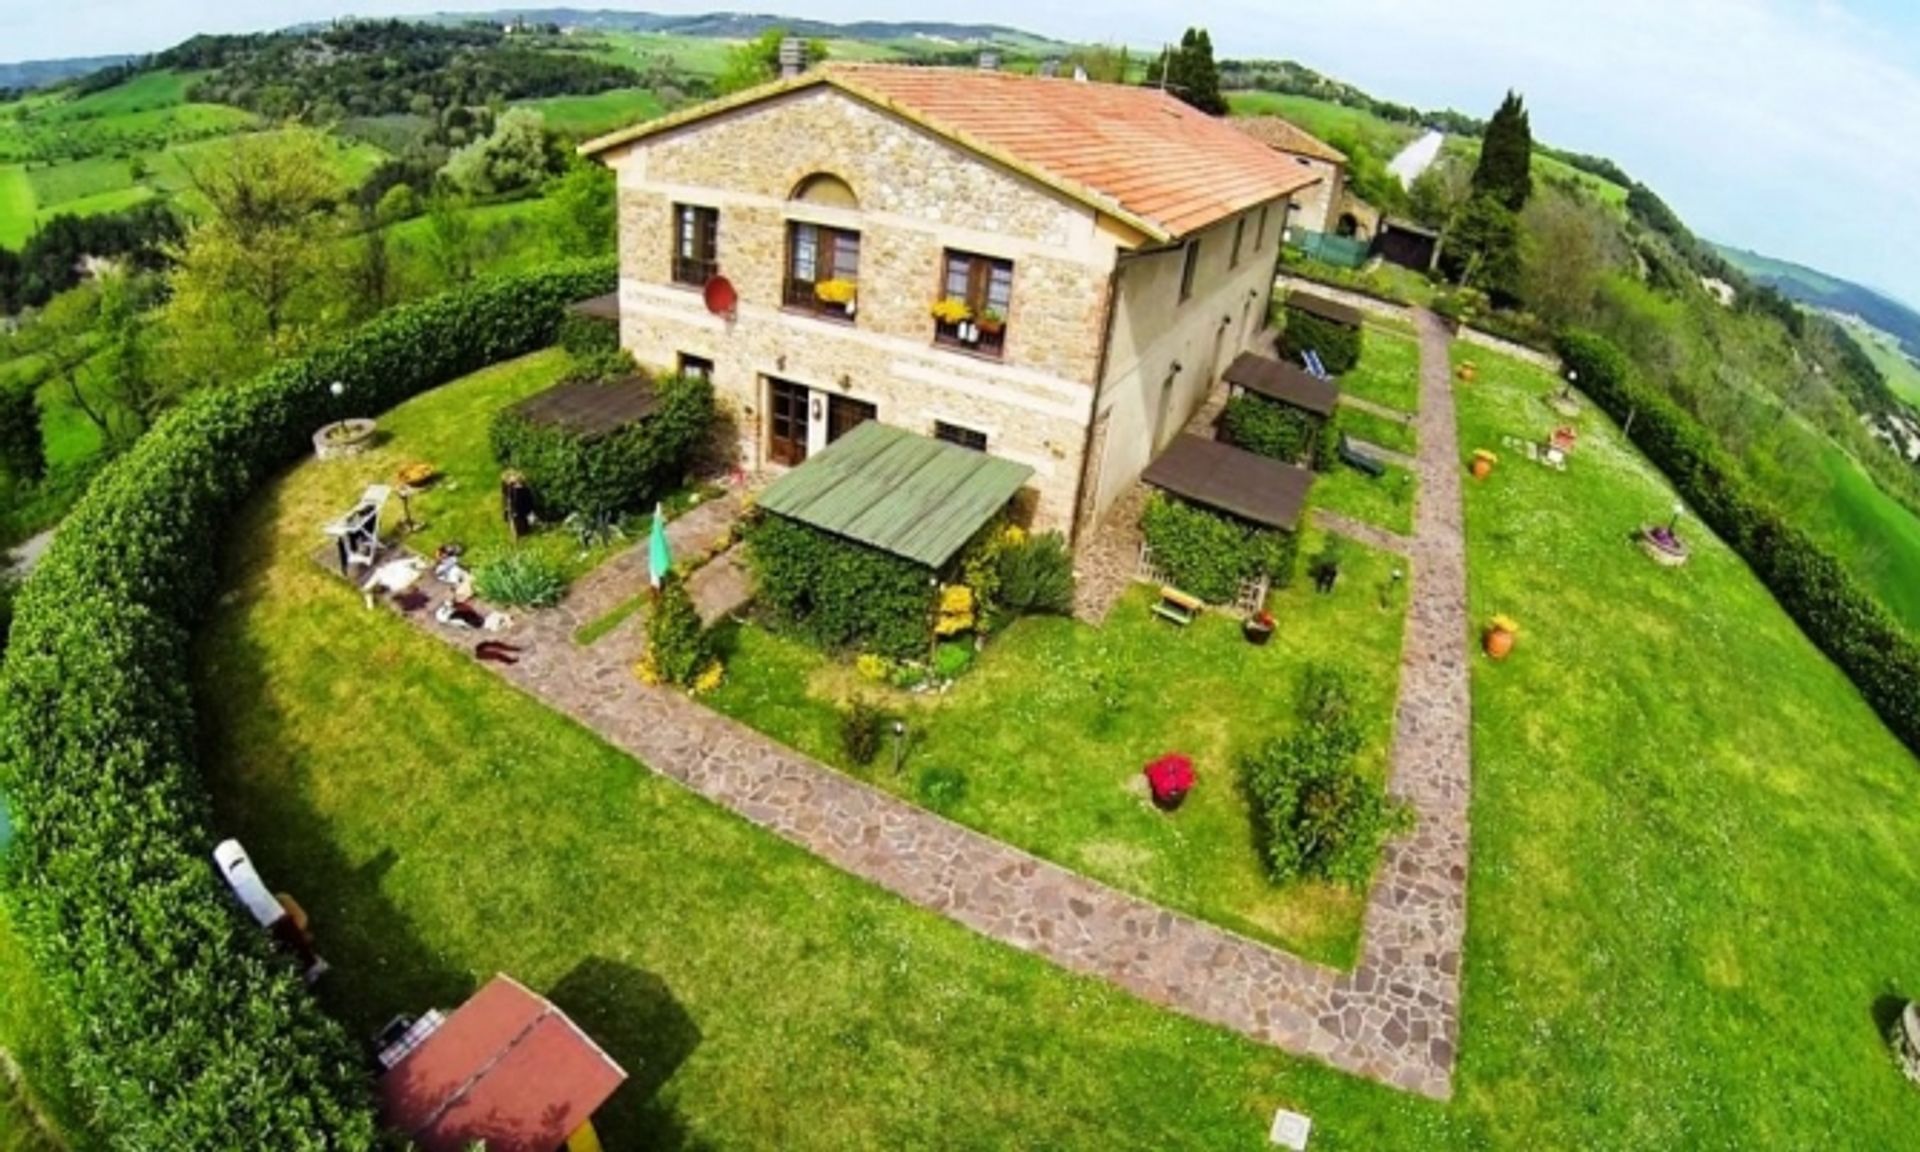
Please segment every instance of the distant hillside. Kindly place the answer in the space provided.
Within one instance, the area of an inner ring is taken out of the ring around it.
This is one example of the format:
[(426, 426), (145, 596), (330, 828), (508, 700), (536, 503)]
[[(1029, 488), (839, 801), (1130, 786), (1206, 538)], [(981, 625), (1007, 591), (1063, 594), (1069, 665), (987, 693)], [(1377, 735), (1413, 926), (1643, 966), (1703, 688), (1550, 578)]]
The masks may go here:
[(44, 87), (67, 79), (124, 63), (135, 57), (125, 55), (96, 56), (0, 63), (0, 90), (29, 90)]
[(748, 39), (774, 26), (804, 37), (863, 40), (880, 42), (911, 41), (934, 43), (1039, 46), (1056, 42), (1008, 26), (927, 21), (890, 22), (866, 21), (844, 23), (762, 14), (723, 12), (683, 15), (597, 9), (555, 8), (530, 8), (441, 13), (428, 18), (440, 22), (484, 21), (493, 23), (522, 22), (609, 31), (642, 31), (703, 38)]
[(1821, 309), (1859, 317), (1874, 327), (1896, 338), (1909, 356), (1920, 360), (1920, 312), (1879, 292), (1800, 265), (1725, 245), (1715, 245), (1725, 258), (1753, 279), (1773, 287), (1790, 299)]

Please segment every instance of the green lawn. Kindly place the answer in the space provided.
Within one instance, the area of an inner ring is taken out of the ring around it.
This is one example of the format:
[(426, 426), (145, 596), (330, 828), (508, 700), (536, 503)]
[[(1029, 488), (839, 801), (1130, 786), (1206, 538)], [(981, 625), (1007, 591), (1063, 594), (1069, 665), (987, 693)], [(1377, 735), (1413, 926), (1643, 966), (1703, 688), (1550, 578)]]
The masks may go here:
[(19, 165), (0, 165), (0, 247), (18, 248), (31, 233), (33, 228), (36, 204), (33, 187), (25, 169)]
[(1365, 328), (1361, 361), (1338, 380), (1342, 393), (1410, 414), (1418, 411), (1419, 385), (1419, 346), (1414, 337), (1370, 323)]
[(1875, 481), (1848, 454), (1829, 443), (1824, 446), (1817, 465), (1830, 492), (1820, 514), (1803, 518), (1807, 528), (1843, 557), (1859, 579), (1911, 631), (1920, 636), (1920, 518), (1876, 485)]
[[(200, 642), (200, 697), (217, 829), (241, 837), (273, 885), (298, 896), (334, 969), (320, 995), (358, 1036), (400, 1012), (455, 1005), (498, 970), (554, 995), (634, 1076), (599, 1119), (609, 1147), (841, 1149), (1004, 1148), (1043, 1139), (1049, 1148), (1264, 1149), (1273, 1109), (1287, 1104), (1315, 1115), (1317, 1149), (1368, 1149), (1470, 1139), (1438, 1106), (1353, 1079), (1185, 1019), (986, 939), (848, 876), (669, 783), (512, 689), (470, 659), (361, 602), (308, 558), (341, 497), (384, 473), (365, 460), (296, 467), (232, 524), (227, 593)], [(1152, 818), (1168, 852), (1182, 829), (1199, 832), (1231, 789), (1197, 687), (1172, 686), (1203, 759), (1201, 790), (1174, 821)], [(475, 417), (471, 382), (411, 403), (383, 418), (397, 438), (458, 437)], [(1130, 644), (1149, 663), (1170, 643), (1238, 662), (1258, 655), (1216, 621), (1187, 633), (1142, 631)], [(1148, 817), (1120, 784), (1162, 746), (1141, 736), (1090, 799), (1124, 823)], [(1399, 618), (1364, 605), (1368, 582), (1355, 571), (1348, 594), (1311, 609), (1368, 629)], [(1087, 658), (1079, 630), (1044, 620), (1005, 641)], [(1305, 642), (1347, 659), (1372, 642), (1344, 636), (1343, 623)], [(1048, 748), (1026, 767), (1037, 789), (1053, 789)], [(1010, 742), (1031, 700), (992, 717)], [(1064, 675), (1044, 689), (1067, 699), (1085, 690)], [(1279, 638), (1264, 656), (1290, 664)], [(1165, 707), (1158, 688), (1135, 707)]]
[(127, 159), (110, 156), (98, 156), (83, 160), (31, 169), (29, 177), (36, 203), (43, 209), (57, 206), (66, 202), (129, 188), (135, 183), (131, 164)]
[(657, 62), (673, 70), (709, 79), (718, 75), (725, 68), (728, 53), (740, 42), (706, 37), (694, 37), (660, 33), (615, 31), (598, 34), (600, 46), (589, 51), (597, 58), (635, 68), (643, 69)]
[(1227, 94), (1231, 116), (1279, 116), (1324, 141), (1329, 141), (1336, 136), (1359, 140), (1384, 163), (1422, 133), (1417, 127), (1385, 120), (1370, 112), (1305, 96), (1265, 92), (1231, 92)]
[[(790, 745), (995, 837), (1119, 887), (1339, 967), (1352, 964), (1364, 894), (1319, 884), (1275, 890), (1259, 866), (1245, 803), (1234, 782), (1238, 754), (1287, 729), (1300, 678), (1310, 664), (1325, 664), (1351, 672), (1369, 737), (1362, 768), (1376, 779), (1385, 779), (1405, 586), (1380, 599), (1396, 560), (1355, 546), (1346, 549), (1342, 580), (1331, 596), (1316, 596), (1304, 578), (1271, 602), (1279, 627), (1267, 648), (1249, 646), (1229, 617), (1211, 614), (1183, 631), (1150, 614), (1153, 593), (1142, 587), (1126, 596), (1102, 629), (1059, 618), (1024, 619), (993, 641), (947, 695), (930, 699), (888, 691), (796, 640), (749, 625), (738, 630), (727, 683), (712, 698), (712, 705)], [(905, 717), (919, 742), (897, 776), (888, 751), (872, 769), (851, 766), (837, 739), (836, 706), (857, 694)], [(1194, 756), (1200, 784), (1171, 819), (1151, 807), (1139, 779), (1144, 764), (1171, 750)], [(946, 805), (925, 794), (926, 781), (957, 773), (966, 778), (965, 798)], [(1322, 538), (1309, 531), (1302, 555), (1318, 553)]]
[(1336, 411), (1335, 422), (1337, 430), (1353, 438), (1408, 455), (1413, 455), (1417, 448), (1417, 436), (1414, 425), (1408, 422), (1387, 418), (1349, 406), (1342, 406)]
[[(1682, 570), (1659, 569), (1626, 543), (1627, 534), (1671, 507), (1673, 490), (1592, 410), (1569, 473), (1506, 464), (1467, 492), (1472, 619), (1512, 613), (1524, 631), (1508, 663), (1474, 659), (1474, 843), (1461, 1106), (1486, 1109), (1488, 1143), (1516, 1147), (1894, 1147), (1909, 1143), (1920, 1118), (1920, 1096), (1895, 1070), (1874, 1025), (1883, 995), (1920, 990), (1920, 864), (1920, 769), (1726, 547), (1689, 520), (1682, 526), (1696, 557)], [(1550, 376), (1480, 349), (1455, 349), (1481, 366), (1479, 381), (1458, 391), (1463, 449), (1534, 429)]]
[(1383, 476), (1371, 477), (1343, 463), (1337, 463), (1328, 471), (1318, 475), (1311, 494), (1312, 505), (1406, 536), (1411, 536), (1413, 529), (1413, 508), (1417, 485), (1414, 476), (1407, 470), (1396, 465), (1387, 465)]
[(522, 105), (540, 111), (548, 128), (581, 141), (661, 115), (664, 108), (658, 95), (647, 88), (628, 88), (588, 95), (565, 96), (527, 101)]
[(1882, 373), (1894, 393), (1913, 405), (1920, 406), (1920, 365), (1897, 346), (1892, 337), (1876, 329), (1865, 329), (1849, 324), (1847, 330)]

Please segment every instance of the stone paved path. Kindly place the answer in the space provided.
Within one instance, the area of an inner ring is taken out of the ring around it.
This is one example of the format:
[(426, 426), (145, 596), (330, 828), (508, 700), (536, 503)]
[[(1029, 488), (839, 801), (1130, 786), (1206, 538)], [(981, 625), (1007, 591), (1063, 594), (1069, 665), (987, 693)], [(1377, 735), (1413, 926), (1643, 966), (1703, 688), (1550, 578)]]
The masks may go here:
[[(622, 597), (620, 576), (590, 580), (558, 607), (518, 621), (503, 637), (526, 648), (520, 663), (496, 671), (521, 689), (581, 722), (651, 768), (843, 869), (1003, 943), (1040, 955), (1068, 970), (1110, 982), (1159, 1005), (1402, 1089), (1438, 1098), (1450, 1097), (1457, 1048), (1468, 841), (1468, 753), (1467, 630), (1459, 472), (1444, 330), (1424, 316), (1420, 475), (1413, 557), (1419, 568), (1403, 651), (1390, 789), (1415, 809), (1417, 826), (1388, 847), (1369, 898), (1361, 962), (1351, 973), (1334, 971), (1113, 889), (958, 825), (817, 763), (675, 692), (645, 688), (629, 670), (642, 638), (637, 616), (588, 649), (572, 643), (573, 631)], [(445, 630), (420, 611), (411, 620), (451, 644), (470, 649), (478, 634)]]

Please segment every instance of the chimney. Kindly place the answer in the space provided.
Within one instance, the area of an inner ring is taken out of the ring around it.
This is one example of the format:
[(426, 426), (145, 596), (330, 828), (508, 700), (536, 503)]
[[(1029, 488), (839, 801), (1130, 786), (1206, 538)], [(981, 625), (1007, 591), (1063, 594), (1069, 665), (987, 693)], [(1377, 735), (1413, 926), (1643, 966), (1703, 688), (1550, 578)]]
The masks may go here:
[(980, 53), (978, 64), (980, 70), (992, 72), (998, 70), (1000, 62), (999, 54), (995, 51), (985, 50)]
[(1044, 77), (1057, 77), (1062, 62), (1057, 58), (1048, 58), (1040, 64), (1039, 74)]
[(1084, 83), (1088, 82), (1089, 77), (1083, 66), (1076, 65), (1074, 71), (1073, 79), (1077, 82)]
[(800, 76), (806, 68), (806, 47), (803, 40), (793, 37), (782, 39), (779, 50), (780, 76), (784, 79)]

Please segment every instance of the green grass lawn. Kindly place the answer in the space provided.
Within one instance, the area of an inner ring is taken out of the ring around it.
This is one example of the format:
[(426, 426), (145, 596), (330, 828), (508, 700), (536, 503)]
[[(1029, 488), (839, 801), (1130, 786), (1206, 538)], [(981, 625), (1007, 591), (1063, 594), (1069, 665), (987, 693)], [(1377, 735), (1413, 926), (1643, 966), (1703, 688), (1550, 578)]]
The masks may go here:
[(1390, 419), (1349, 406), (1343, 406), (1336, 410), (1335, 423), (1337, 430), (1353, 438), (1408, 455), (1413, 455), (1417, 449), (1417, 435), (1414, 425), (1408, 422)]
[[(1875, 1027), (1876, 1002), (1892, 990), (1920, 991), (1920, 919), (1909, 911), (1920, 894), (1920, 767), (1878, 722), (1840, 672), (1817, 653), (1732, 552), (1693, 522), (1682, 522), (1695, 559), (1683, 570), (1658, 569), (1627, 543), (1627, 534), (1672, 506), (1672, 488), (1592, 409), (1567, 474), (1504, 462), (1488, 481), (1467, 486), (1472, 619), (1512, 613), (1524, 632), (1506, 664), (1474, 659), (1474, 845), (1461, 1106), (1486, 1109), (1488, 1143), (1510, 1147), (1893, 1147), (1908, 1142), (1920, 1119), (1920, 1096), (1896, 1072)], [(1455, 348), (1481, 365), (1479, 381), (1458, 391), (1463, 449), (1536, 427), (1549, 375), (1482, 350)]]
[[(1279, 629), (1265, 649), (1247, 645), (1233, 619), (1211, 614), (1183, 631), (1150, 614), (1152, 591), (1135, 588), (1099, 630), (1064, 618), (1028, 618), (994, 639), (947, 695), (932, 698), (896, 692), (865, 682), (848, 662), (831, 660), (803, 643), (749, 624), (733, 635), (728, 681), (711, 699), (714, 706), (788, 744), (995, 837), (1129, 891), (1339, 967), (1352, 964), (1364, 894), (1322, 884), (1275, 890), (1261, 871), (1244, 800), (1235, 785), (1238, 755), (1289, 728), (1300, 677), (1312, 663), (1342, 668), (1353, 675), (1368, 737), (1362, 770), (1383, 781), (1390, 739), (1405, 586), (1381, 598), (1396, 560), (1355, 546), (1345, 549), (1342, 580), (1332, 596), (1316, 596), (1304, 579), (1272, 600)], [(836, 708), (857, 694), (906, 719), (918, 742), (897, 776), (888, 750), (870, 769), (851, 765), (838, 742)], [(1201, 783), (1171, 819), (1151, 807), (1139, 775), (1146, 763), (1171, 750), (1194, 756)], [(942, 804), (926, 783), (957, 773), (967, 780), (962, 800)], [(1301, 551), (1310, 556), (1322, 547), (1319, 534), (1310, 531)]]
[(0, 165), (0, 247), (18, 248), (33, 231), (36, 203), (33, 187), (25, 168), (20, 165)]
[(1366, 111), (1305, 96), (1267, 92), (1238, 91), (1227, 93), (1231, 116), (1279, 116), (1324, 141), (1329, 141), (1336, 136), (1359, 140), (1384, 163), (1421, 134), (1417, 127), (1388, 121)]
[[(318, 525), (379, 468), (367, 460), (301, 465), (274, 484), (231, 525), (226, 593), (199, 645), (199, 685), (217, 831), (241, 837), (271, 883), (302, 901), (333, 969), (319, 993), (356, 1035), (368, 1035), (397, 1012), (453, 1006), (499, 970), (554, 996), (634, 1077), (597, 1120), (610, 1148), (998, 1149), (1043, 1140), (1049, 1148), (1263, 1149), (1273, 1109), (1285, 1103), (1316, 1116), (1316, 1149), (1366, 1149), (1468, 1139), (1440, 1108), (1159, 1010), (1099, 982), (1073, 977), (850, 877), (669, 783), (513, 689), (466, 657), (361, 601), (311, 561)], [(1219, 760), (1229, 742), (1196, 706), (1202, 686), (1168, 685), (1186, 715), (1168, 719), (1204, 755), (1202, 789), (1173, 822), (1153, 816), (1154, 851), (1214, 851), (1177, 842), (1211, 827), (1231, 785)], [(1365, 604), (1358, 560), (1347, 595), (1301, 610), (1341, 621), (1308, 638), (1282, 605), (1282, 633), (1344, 661), (1373, 650), (1372, 631), (1399, 619)], [(399, 439), (461, 436), (488, 384), (468, 380), (382, 417)], [(1130, 718), (1113, 733), (1117, 760), (1077, 811), (1105, 810), (1120, 823), (1147, 821), (1123, 779), (1163, 746)], [(1282, 638), (1257, 653), (1216, 620), (1186, 633), (1138, 631), (1128, 643), (1148, 662), (1174, 643), (1238, 664), (1261, 655), (1291, 668)], [(1059, 621), (1044, 621), (1004, 641), (1085, 661), (1090, 637)], [(1026, 769), (1037, 791), (1064, 788), (1044, 746)], [(1026, 700), (989, 715), (1001, 741), (1015, 742)], [(1171, 666), (1205, 676), (1217, 698), (1224, 678), (1200, 659), (1175, 657)], [(1039, 688), (1070, 703), (1085, 689), (1064, 672)], [(997, 673), (990, 662), (949, 706), (961, 709)], [(1159, 689), (1134, 701), (1138, 711), (1167, 707)], [(974, 796), (992, 798), (985, 771), (974, 771)], [(925, 758), (965, 754), (929, 744)]]
[(540, 112), (549, 128), (578, 140), (583, 140), (622, 128), (660, 115), (664, 109), (659, 96), (647, 88), (628, 88), (587, 95), (564, 96), (527, 101), (522, 105)]
[(1340, 392), (1410, 414), (1418, 411), (1419, 385), (1419, 346), (1414, 337), (1369, 322), (1365, 329), (1361, 360), (1354, 368), (1339, 378)]
[(1830, 492), (1820, 514), (1803, 517), (1804, 526), (1839, 554), (1863, 583), (1909, 630), (1920, 636), (1920, 518), (1876, 485), (1875, 481), (1846, 452), (1828, 443), (1819, 457), (1818, 468)]
[(1920, 365), (1896, 345), (1892, 337), (1875, 329), (1863, 330), (1853, 324), (1847, 324), (1847, 330), (1884, 376), (1893, 392), (1911, 404), (1920, 406)]
[(124, 158), (109, 156), (99, 156), (68, 163), (33, 168), (28, 174), (37, 206), (43, 209), (55, 207), (67, 202), (131, 187), (135, 182), (131, 162)]
[(1336, 463), (1330, 470), (1318, 475), (1311, 493), (1311, 505), (1406, 536), (1412, 535), (1414, 502), (1417, 484), (1411, 472), (1396, 465), (1387, 465), (1383, 476), (1371, 477), (1343, 463)]
[(740, 42), (713, 38), (682, 36), (664, 33), (612, 31), (598, 34), (599, 47), (590, 50), (590, 54), (600, 59), (634, 68), (643, 68), (657, 60), (674, 70), (709, 79), (718, 76), (725, 66), (728, 54)]

